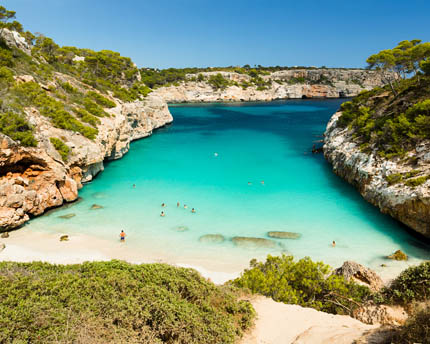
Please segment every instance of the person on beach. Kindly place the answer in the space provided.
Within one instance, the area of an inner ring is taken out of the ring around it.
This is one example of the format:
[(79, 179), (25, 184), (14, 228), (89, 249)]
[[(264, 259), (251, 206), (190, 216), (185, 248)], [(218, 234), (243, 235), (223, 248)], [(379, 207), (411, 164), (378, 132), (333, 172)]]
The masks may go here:
[(165, 215), (164, 211), (162, 211), (160, 215), (162, 217), (166, 216)]
[(126, 235), (124, 231), (122, 229), (120, 235), (120, 240), (121, 242), (125, 242), (125, 237)]
[(332, 246), (333, 247), (337, 246), (336, 245), (336, 243), (333, 239)]
[(191, 212), (194, 213), (196, 212), (194, 208), (192, 208)]

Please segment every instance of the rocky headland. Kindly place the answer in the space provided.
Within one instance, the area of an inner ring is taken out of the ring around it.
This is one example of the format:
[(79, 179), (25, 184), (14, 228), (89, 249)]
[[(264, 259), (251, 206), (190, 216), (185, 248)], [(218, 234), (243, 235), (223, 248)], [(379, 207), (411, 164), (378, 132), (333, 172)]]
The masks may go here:
[(390, 215), (424, 237), (430, 238), (430, 142), (420, 127), (415, 127), (417, 118), (428, 113), (429, 80), (422, 77), (418, 84), (416, 79), (403, 81), (402, 92), (395, 95), (386, 87), (363, 94), (349, 102), (342, 105), (340, 111), (334, 114), (326, 127), (324, 145), (324, 156), (332, 164), (334, 172), (356, 187), (366, 200), (379, 208), (382, 212)]
[[(40, 215), (50, 208), (59, 206), (66, 202), (72, 202), (78, 198), (78, 191), (84, 183), (89, 181), (102, 170), (104, 161), (121, 158), (129, 149), (130, 142), (151, 135), (153, 130), (173, 121), (165, 101), (155, 95), (148, 95), (132, 101), (124, 101), (114, 96), (112, 91), (102, 95), (111, 102), (109, 108), (104, 108), (105, 115), (97, 118), (93, 128), (97, 130), (97, 135), (91, 139), (79, 132), (60, 128), (51, 118), (41, 114), (45, 107), (38, 107), (37, 99), (28, 106), (23, 107), (24, 116), (37, 142), (36, 146), (26, 146), (0, 132), (0, 231), (15, 228), (23, 224), (33, 216)], [(75, 94), (89, 92), (100, 94), (96, 89), (74, 76), (54, 71), (46, 85), (38, 75), (19, 74), (14, 70), (14, 85), (30, 84), (45, 93), (41, 95), (63, 102), (65, 110), (73, 105), (72, 101), (64, 95), (59, 95), (58, 90), (68, 84)], [(47, 65), (44, 57), (32, 58), (31, 48), (18, 33), (4, 29), (2, 35), (8, 47), (14, 51), (26, 54), (23, 58), (28, 64)], [(50, 138), (57, 138), (63, 142), (58, 150)], [(61, 155), (62, 146), (67, 150), (67, 159), (63, 159)]]
[[(334, 98), (355, 96), (364, 90), (369, 90), (377, 86), (383, 85), (381, 75), (374, 71), (359, 69), (292, 69), (272, 72), (254, 77), (250, 75), (227, 71), (204, 72), (197, 74), (188, 74), (186, 80), (173, 85), (158, 88), (153, 92), (169, 103), (198, 102), (229, 102), (252, 101), (268, 101), (286, 99), (321, 98)], [(226, 81), (224, 87), (218, 87), (209, 81), (219, 74)]]

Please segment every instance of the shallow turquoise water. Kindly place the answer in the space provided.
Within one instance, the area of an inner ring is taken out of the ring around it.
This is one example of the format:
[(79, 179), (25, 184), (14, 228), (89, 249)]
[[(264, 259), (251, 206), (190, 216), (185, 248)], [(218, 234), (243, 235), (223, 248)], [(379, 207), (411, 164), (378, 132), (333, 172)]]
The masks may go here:
[[(30, 226), (36, 230), (53, 231), (65, 233), (81, 232), (117, 241), (120, 228), (128, 234), (126, 245), (172, 262), (195, 264), (219, 270), (234, 270), (248, 262), (253, 257), (261, 258), (268, 254), (291, 253), (298, 257), (307, 256), (335, 265), (349, 259), (377, 268), (383, 263), (395, 270), (406, 264), (388, 261), (382, 258), (400, 248), (412, 257), (410, 264), (422, 259), (430, 259), (430, 248), (407, 233), (401, 225), (363, 200), (357, 191), (332, 173), (330, 167), (321, 154), (315, 155), (309, 154), (313, 141), (320, 140), (328, 120), (340, 105), (341, 100), (299, 100), (265, 103), (171, 106), (170, 110), (175, 120), (173, 124), (157, 131), (152, 137), (132, 143), (130, 152), (122, 159), (108, 163), (104, 172), (81, 190), (82, 202), (31, 221)], [(303, 234), (299, 240), (277, 240), (274, 248), (238, 248), (229, 240), (235, 236), (267, 237), (266, 233), (271, 230), (297, 232)], [(211, 233), (223, 234), (227, 240), (222, 243), (200, 243), (199, 236)], [(57, 216), (76, 212), (72, 219), (62, 219)], [(93, 203), (102, 205), (103, 209), (89, 210)], [(187, 226), (187, 231), (177, 232), (178, 226)], [(334, 239), (338, 245), (334, 248), (330, 245)], [(166, 212), (166, 217), (159, 217), (162, 210)], [(197, 211), (194, 215), (190, 211), (193, 206)], [(161, 208), (163, 201), (168, 206)]]

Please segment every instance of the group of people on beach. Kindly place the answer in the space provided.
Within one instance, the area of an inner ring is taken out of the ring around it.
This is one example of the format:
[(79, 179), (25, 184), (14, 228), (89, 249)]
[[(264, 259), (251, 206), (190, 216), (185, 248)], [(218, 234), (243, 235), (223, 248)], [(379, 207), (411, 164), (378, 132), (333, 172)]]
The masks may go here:
[[(160, 216), (163, 217), (166, 215), (164, 211), (161, 211), (161, 212)], [(196, 212), (195, 208), (192, 208), (191, 213), (196, 213)], [(164, 208), (165, 206), (166, 208), (166, 204), (164, 203), (162, 203), (161, 206), (162, 207)], [(180, 205), (180, 202), (177, 202), (177, 206), (179, 209)], [(184, 209), (187, 209), (187, 205), (185, 203), (184, 205)]]

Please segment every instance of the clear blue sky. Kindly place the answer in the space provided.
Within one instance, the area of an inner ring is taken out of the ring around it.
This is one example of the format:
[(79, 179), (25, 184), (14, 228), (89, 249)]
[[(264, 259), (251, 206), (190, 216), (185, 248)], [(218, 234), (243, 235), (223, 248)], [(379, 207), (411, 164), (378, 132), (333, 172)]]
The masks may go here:
[(132, 58), (139, 67), (197, 67), (253, 64), (270, 65), (296, 65), (342, 67), (363, 67), (367, 56), (385, 48), (391, 48), (401, 40), (419, 38), (425, 41), (430, 41), (430, 0), (273, 0), (78, 0), (2, 0), (1, 4), (8, 9), (17, 11), (17, 18), (29, 31), (42, 33), (52, 38), (60, 45), (69, 45), (97, 50), (106, 49), (114, 50)]

